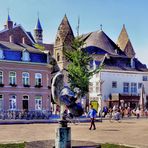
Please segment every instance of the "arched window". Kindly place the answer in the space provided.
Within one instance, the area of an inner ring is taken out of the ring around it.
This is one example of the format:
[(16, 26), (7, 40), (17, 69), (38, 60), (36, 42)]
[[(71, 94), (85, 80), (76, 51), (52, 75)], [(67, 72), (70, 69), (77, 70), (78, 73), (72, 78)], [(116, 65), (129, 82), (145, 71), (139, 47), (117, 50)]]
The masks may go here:
[(60, 55), (61, 54), (57, 53), (57, 61), (60, 61)]
[(22, 53), (22, 60), (25, 61), (30, 61), (30, 54), (29, 53), (25, 48)]
[(16, 95), (11, 95), (9, 99), (9, 109), (12, 110), (16, 110)]
[(0, 49), (0, 59), (4, 59), (4, 54), (2, 49)]
[(35, 73), (35, 85), (37, 86), (41, 86), (42, 84), (42, 74), (38, 73)]
[(29, 85), (29, 73), (27, 72), (23, 72), (22, 75), (22, 79), (23, 85)]

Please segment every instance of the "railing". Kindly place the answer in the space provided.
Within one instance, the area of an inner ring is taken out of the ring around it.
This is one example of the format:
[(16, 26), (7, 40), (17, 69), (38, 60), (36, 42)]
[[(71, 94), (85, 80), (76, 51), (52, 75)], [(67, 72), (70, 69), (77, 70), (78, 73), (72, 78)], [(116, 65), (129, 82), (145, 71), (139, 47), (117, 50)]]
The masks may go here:
[(51, 117), (52, 113), (49, 111), (0, 111), (0, 119), (4, 119), (3, 120), (7, 119), (11, 120), (12, 119), (16, 120), (19, 119), (34, 120), (39, 119), (47, 119), (47, 120)]

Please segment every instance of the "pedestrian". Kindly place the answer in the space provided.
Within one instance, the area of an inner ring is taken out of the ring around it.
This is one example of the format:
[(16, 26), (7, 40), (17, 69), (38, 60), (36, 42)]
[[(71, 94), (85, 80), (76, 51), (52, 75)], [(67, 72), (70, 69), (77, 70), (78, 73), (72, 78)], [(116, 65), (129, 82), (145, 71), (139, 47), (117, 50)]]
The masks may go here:
[(139, 119), (140, 115), (140, 109), (138, 108), (137, 107), (136, 112), (137, 119)]
[(88, 111), (88, 116), (89, 116), (91, 120), (91, 124), (89, 130), (91, 130), (92, 129), (92, 125), (93, 126), (93, 130), (96, 130), (95, 121), (95, 117), (96, 119), (97, 112), (93, 107), (93, 106), (92, 104), (89, 112)]

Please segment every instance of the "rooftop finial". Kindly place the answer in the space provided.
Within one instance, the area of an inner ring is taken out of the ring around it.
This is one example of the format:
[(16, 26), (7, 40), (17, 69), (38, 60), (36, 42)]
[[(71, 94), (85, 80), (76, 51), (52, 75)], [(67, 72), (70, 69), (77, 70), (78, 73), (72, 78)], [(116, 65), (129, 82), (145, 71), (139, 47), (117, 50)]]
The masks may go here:
[(103, 26), (104, 25), (100, 24), (100, 30), (102, 31)]
[(11, 21), (11, 19), (9, 15), (10, 8), (7, 8), (8, 16), (8, 20), (6, 21)]

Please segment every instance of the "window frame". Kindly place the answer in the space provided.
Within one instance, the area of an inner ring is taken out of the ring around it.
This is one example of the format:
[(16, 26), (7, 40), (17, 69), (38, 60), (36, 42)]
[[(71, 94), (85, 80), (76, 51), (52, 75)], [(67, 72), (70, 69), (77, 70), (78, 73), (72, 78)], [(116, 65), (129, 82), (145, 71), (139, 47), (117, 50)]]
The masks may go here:
[(0, 71), (1, 74), (2, 72), (2, 76), (0, 73), (0, 82), (1, 80), (0, 84), (3, 84), (3, 71)]
[[(42, 86), (42, 74), (40, 73), (35, 73), (35, 86)], [(40, 77), (37, 76), (40, 75)]]
[[(112, 81), (112, 88), (117, 88), (117, 81)], [(115, 85), (114, 86), (114, 84), (115, 84)]]
[(131, 94), (137, 94), (137, 83), (133, 82), (131, 82)]
[[(29, 72), (22, 72), (22, 84), (25, 85), (30, 85), (30, 76)], [(28, 74), (28, 77), (24, 77), (23, 73), (24, 74)]]
[[(35, 98), (35, 110), (40, 111), (42, 110), (42, 106), (43, 102), (42, 103), (43, 97), (40, 95), (36, 95)], [(41, 98), (38, 98), (39, 97)]]
[[(9, 72), (9, 83), (10, 85), (16, 85), (17, 84), (17, 75), (15, 71), (11, 71)], [(15, 73), (15, 76), (11, 76), (10, 73), (14, 72)], [(13, 81), (11, 82), (11, 78)], [(14, 80), (13, 79), (14, 78)], [(14, 82), (13, 82), (14, 81)]]
[(4, 99), (4, 95), (2, 94), (0, 94), (1, 97), (2, 95), (2, 99), (0, 96), (0, 103), (1, 101), (0, 106), (0, 111), (2, 111), (4, 106), (4, 101), (3, 103)]
[[(15, 94), (14, 95), (10, 95), (10, 97), (9, 97), (9, 110), (13, 111), (17, 109), (17, 96)], [(14, 102), (12, 101), (14, 96), (16, 97), (14, 98)], [(10, 103), (15, 103), (15, 105)], [(11, 108), (11, 106), (13, 107)], [(11, 101), (12, 101), (12, 102)]]
[[(123, 93), (128, 94), (130, 89), (130, 87), (129, 82), (123, 82)], [(129, 84), (126, 86), (128, 88), (125, 88), (125, 84)], [(129, 91), (124, 91), (127, 89)]]

